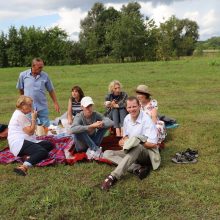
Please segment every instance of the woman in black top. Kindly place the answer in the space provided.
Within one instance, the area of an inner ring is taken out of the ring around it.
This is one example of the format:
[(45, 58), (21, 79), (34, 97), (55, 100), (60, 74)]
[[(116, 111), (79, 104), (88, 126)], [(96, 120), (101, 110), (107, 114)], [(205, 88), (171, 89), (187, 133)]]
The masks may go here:
[(69, 98), (68, 105), (67, 115), (68, 123), (69, 124), (71, 125), (73, 123), (73, 119), (77, 113), (81, 112), (82, 111), (81, 107), (81, 103), (80, 103), (82, 98), (84, 97), (84, 93), (80, 87), (78, 86), (74, 86), (71, 91), (71, 97)]
[(114, 127), (116, 130), (116, 136), (120, 136), (119, 137), (123, 136), (123, 125), (124, 119), (127, 114), (125, 103), (126, 103), (127, 95), (125, 92), (121, 91), (122, 86), (120, 82), (116, 80), (113, 80), (109, 85), (109, 93), (106, 95), (105, 100), (105, 106), (107, 109), (106, 115), (111, 119), (114, 121)]

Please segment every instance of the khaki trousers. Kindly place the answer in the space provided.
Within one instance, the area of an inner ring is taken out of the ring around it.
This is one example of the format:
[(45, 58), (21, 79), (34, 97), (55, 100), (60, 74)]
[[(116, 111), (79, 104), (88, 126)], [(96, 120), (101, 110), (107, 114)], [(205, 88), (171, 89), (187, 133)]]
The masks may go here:
[(115, 170), (110, 174), (114, 176), (118, 179), (120, 179), (127, 171), (132, 172), (137, 169), (141, 167), (140, 163), (141, 164), (147, 164), (147, 163), (149, 159), (149, 155), (148, 151), (143, 145), (139, 144), (138, 145), (131, 149), (126, 153), (125, 154), (124, 150), (116, 151), (109, 150), (105, 151), (103, 156), (107, 159), (118, 165)]
[[(141, 144), (145, 142), (146, 142), (146, 137), (142, 136), (135, 136), (137, 137), (132, 137), (128, 139), (125, 143), (123, 147), (123, 150), (119, 151), (105, 151), (103, 156), (118, 165), (115, 170), (110, 174), (114, 176), (118, 179), (120, 179), (120, 177), (126, 173), (126, 171), (132, 172), (136, 169), (140, 168), (140, 164), (147, 164), (149, 159), (152, 165), (154, 171), (155, 170), (159, 167), (161, 160), (160, 156), (159, 151), (157, 148), (147, 149)], [(134, 163), (137, 162), (138, 164)]]

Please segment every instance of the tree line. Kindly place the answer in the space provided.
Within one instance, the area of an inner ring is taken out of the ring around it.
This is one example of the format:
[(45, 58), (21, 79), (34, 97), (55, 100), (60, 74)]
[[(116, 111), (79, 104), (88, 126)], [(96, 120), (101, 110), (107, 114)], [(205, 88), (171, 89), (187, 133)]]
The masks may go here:
[(220, 37), (213, 37), (205, 41), (201, 41), (197, 42), (197, 46), (196, 47), (201, 49), (204, 50), (211, 49), (216, 50), (220, 50)]
[(41, 57), (47, 65), (85, 64), (86, 63), (122, 62), (131, 61), (147, 61), (168, 60), (184, 56), (188, 56), (192, 55), (196, 45), (199, 36), (198, 31), (199, 28), (196, 22), (188, 19), (182, 19), (172, 16), (166, 21), (157, 26), (154, 20), (144, 16), (140, 11), (141, 7), (139, 3), (134, 2), (123, 5), (120, 11), (118, 11), (112, 7), (106, 8), (103, 4), (98, 2), (89, 10), (87, 16), (81, 21), (79, 39), (77, 42), (70, 40), (66, 32), (58, 27), (54, 27), (49, 29), (44, 29), (33, 27), (21, 27), (18, 29), (11, 25), (7, 34), (2, 32), (0, 38), (0, 67), (29, 66), (33, 57)]

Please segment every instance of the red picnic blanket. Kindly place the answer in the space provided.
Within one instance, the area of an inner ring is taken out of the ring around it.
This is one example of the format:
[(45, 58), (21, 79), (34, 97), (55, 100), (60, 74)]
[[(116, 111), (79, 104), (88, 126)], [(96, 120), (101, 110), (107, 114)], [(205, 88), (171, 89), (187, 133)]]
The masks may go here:
[[(72, 136), (68, 136), (62, 137), (50, 135), (51, 136), (42, 136), (37, 139), (43, 140), (47, 140), (53, 143), (55, 147), (54, 148), (54, 149), (49, 152), (49, 157), (36, 165), (40, 167), (45, 166), (57, 164), (59, 163), (68, 164), (70, 165), (75, 163), (78, 161), (84, 161), (82, 160), (88, 161), (86, 153), (73, 153), (74, 151), (74, 142)], [(16, 157), (10, 152), (9, 147), (7, 147), (1, 151), (0, 152), (0, 164), (7, 164), (15, 162), (23, 162), (21, 157)], [(103, 150), (110, 149), (115, 150), (119, 150), (120, 148), (118, 145), (118, 139), (113, 136), (109, 136), (104, 138), (102, 144)], [(105, 163), (110, 164), (112, 164), (112, 162), (106, 159), (102, 158), (97, 158), (96, 161)]]

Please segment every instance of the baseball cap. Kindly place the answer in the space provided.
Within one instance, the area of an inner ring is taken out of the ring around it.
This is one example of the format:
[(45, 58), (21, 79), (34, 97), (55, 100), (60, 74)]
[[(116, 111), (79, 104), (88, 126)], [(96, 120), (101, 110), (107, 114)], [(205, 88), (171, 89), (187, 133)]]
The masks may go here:
[(86, 96), (82, 98), (81, 102), (81, 106), (86, 107), (87, 107), (92, 104), (93, 106), (94, 104), (94, 103), (91, 97), (87, 96)]

